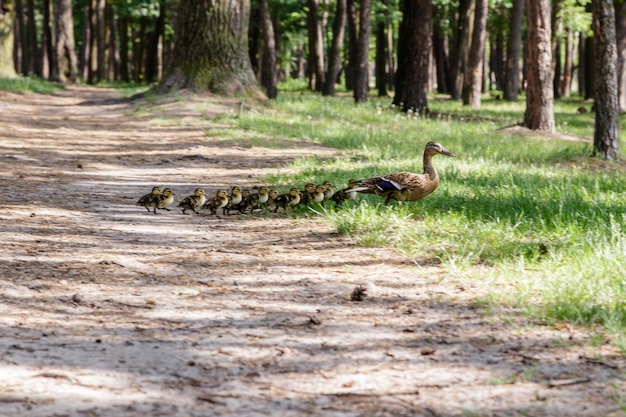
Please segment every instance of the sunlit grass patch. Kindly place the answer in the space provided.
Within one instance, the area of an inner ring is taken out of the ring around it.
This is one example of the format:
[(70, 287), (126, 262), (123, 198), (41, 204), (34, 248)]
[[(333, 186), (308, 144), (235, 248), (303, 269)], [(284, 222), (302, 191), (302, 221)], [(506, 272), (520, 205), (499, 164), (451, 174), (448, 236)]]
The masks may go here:
[(19, 77), (12, 79), (0, 78), (0, 90), (16, 92), (17, 93), (28, 93), (51, 94), (58, 90), (65, 90), (65, 86), (62, 84), (48, 81), (33, 77)]

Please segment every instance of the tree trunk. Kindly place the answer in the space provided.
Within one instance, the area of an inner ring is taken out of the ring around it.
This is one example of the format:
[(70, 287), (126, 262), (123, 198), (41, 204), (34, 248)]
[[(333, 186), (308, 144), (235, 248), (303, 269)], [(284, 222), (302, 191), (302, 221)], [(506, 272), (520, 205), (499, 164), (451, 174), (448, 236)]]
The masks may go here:
[(528, 44), (527, 68), (528, 74), (528, 84), (526, 98), (526, 109), (524, 117), (524, 125), (530, 129), (554, 132), (555, 128), (553, 105), (553, 93), (552, 74), (550, 0), (526, 0), (528, 32), (527, 40)]
[(90, 52), (91, 37), (90, 24), (90, 7), (88, 3), (83, 9), (83, 29), (82, 38), (83, 40), (81, 48), (79, 60), (80, 72), (82, 78), (88, 81), (89, 74)]
[(355, 69), (355, 84), (353, 94), (355, 103), (362, 103), (367, 102), (367, 98), (369, 78), (369, 46), (371, 31), (370, 16), (371, 8), (371, 4), (370, 0), (360, 0), (359, 15), (359, 28), (357, 50), (357, 59)]
[(553, 97), (557, 100), (560, 96), (559, 88), (561, 80), (562, 70), (561, 41), (560, 32), (562, 28), (562, 22), (561, 11), (563, 7), (563, 0), (552, 0), (552, 9), (551, 13), (552, 25), (552, 63), (553, 85)]
[(146, 49), (145, 74), (145, 80), (150, 83), (158, 79), (159, 70), (159, 66), (162, 61), (159, 53), (160, 51), (160, 47), (164, 33), (165, 26), (166, 4), (164, 0), (160, 0), (159, 5), (159, 15), (154, 20), (154, 26), (152, 32), (148, 37), (149, 41), (147, 51)]
[(483, 81), (483, 61), (485, 53), (486, 31), (486, 26), (488, 6), (488, 0), (476, 0), (474, 23), (471, 45), (468, 58), (468, 64), (465, 73), (463, 91), (463, 104), (468, 105), (472, 108), (480, 108), (481, 102), (481, 96)]
[(63, 82), (69, 81), (73, 83), (77, 81), (78, 77), (78, 65), (75, 47), (73, 19), (72, 12), (72, 0), (55, 0), (55, 12), (56, 44), (55, 50), (56, 58), (55, 60), (57, 68), (51, 75), (55, 73), (56, 77), (55, 80)]
[(186, 88), (198, 92), (209, 91), (220, 95), (231, 96), (239, 95), (263, 98), (251, 67), (248, 51), (248, 24), (250, 9), (249, 0), (186, 0), (180, 3), (177, 19), (177, 37), (173, 53), (172, 65), (167, 75), (158, 87), (159, 92), (167, 92)]
[(28, 59), (26, 55), (28, 48), (28, 39), (26, 29), (25, 14), (22, 0), (15, 0), (15, 10), (16, 16), (15, 18), (16, 30), (15, 34), (16, 38), (15, 40), (14, 61), (16, 65), (16, 71), (24, 75), (28, 75)]
[(458, 8), (456, 27), (454, 29), (454, 41), (452, 45), (452, 50), (450, 55), (452, 83), (450, 83), (451, 93), (451, 98), (454, 100), (460, 99), (463, 85), (463, 79), (467, 61), (467, 54), (469, 47), (472, 0), (460, 0)]
[(376, 24), (376, 42), (375, 65), (375, 81), (378, 97), (384, 97), (388, 95), (387, 88), (386, 65), (386, 47), (387, 43), (386, 38), (386, 23), (381, 20)]
[(307, 21), (309, 41), (308, 72), (309, 78), (309, 88), (316, 91), (322, 91), (325, 76), (323, 42), (322, 26), (319, 17), (319, 0), (307, 0), (307, 4), (309, 9), (307, 16)]
[(348, 40), (348, 62), (346, 66), (346, 90), (354, 90), (356, 65), (358, 60), (358, 35), (356, 11), (354, 4), (356, 0), (347, 0), (347, 18)]
[(592, 3), (593, 29), (595, 41), (595, 66), (596, 70), (595, 81), (595, 111), (594, 156), (598, 155), (609, 160), (619, 159), (619, 113), (617, 79), (616, 69), (617, 59), (615, 24), (615, 18), (613, 0), (594, 0)]
[(595, 40), (593, 36), (587, 36), (585, 39), (584, 55), (584, 59), (582, 64), (585, 68), (584, 73), (585, 94), (584, 95), (585, 99), (594, 99), (595, 71)]
[(97, 80), (100, 81), (105, 79), (105, 68), (106, 63), (105, 54), (106, 50), (105, 45), (106, 40), (105, 35), (106, 24), (105, 21), (105, 6), (106, 0), (96, 0), (96, 16), (97, 50)]
[(626, 112), (626, 2), (620, 1), (615, 1), (616, 35), (617, 50), (618, 56), (617, 68), (618, 86), (619, 95), (618, 100), (621, 112)]
[(519, 66), (522, 38), (522, 27), (524, 12), (525, 0), (513, 0), (513, 7), (511, 13), (509, 38), (507, 44), (506, 70), (504, 92), (503, 90), (504, 99), (508, 101), (517, 101), (520, 84), (520, 70)]
[(585, 85), (586, 85), (585, 81), (586, 77), (585, 70), (586, 67), (585, 62), (585, 58), (586, 54), (585, 52), (586, 36), (582, 30), (578, 35), (579, 40), (578, 43), (578, 69), (577, 73), (578, 85), (578, 93), (581, 97), (585, 97)]
[(13, 53), (14, 47), (14, 29), (15, 5), (13, 0), (0, 0), (0, 78), (15, 78), (17, 75), (14, 64), (14, 57)]
[(88, 75), (87, 79), (89, 84), (94, 84), (98, 82), (97, 65), (97, 44), (96, 39), (98, 35), (97, 32), (96, 12), (98, 0), (89, 0), (89, 41), (88, 60), (89, 58), (88, 67)]
[(396, 89), (393, 102), (395, 106), (400, 106), (404, 112), (412, 111), (419, 115), (425, 115), (429, 113), (427, 98), (429, 79), (430, 56), (432, 52), (430, 25), (432, 17), (432, 1), (428, 0), (404, 1), (402, 22), (400, 27), (398, 53), (398, 70), (396, 76)]
[(445, 20), (445, 12), (442, 5), (434, 6), (434, 15), (436, 16), (434, 20), (432, 40), (433, 48), (433, 53), (436, 69), (437, 91), (441, 94), (445, 94), (450, 93), (449, 80), (449, 72), (450, 72), (446, 40), (446, 29), (443, 27), (441, 22)]
[(39, 77), (43, 77), (42, 53), (38, 46), (37, 37), (37, 29), (35, 19), (35, 9), (34, 0), (27, 0), (27, 25), (28, 49), (26, 52), (28, 55), (27, 59), (29, 60), (29, 70), (28, 74), (33, 74)]
[[(113, 3), (107, 3), (107, 11), (108, 41), (107, 50), (109, 51), (108, 58), (108, 75), (109, 79), (117, 81), (121, 78), (120, 58), (117, 40), (118, 29), (117, 28), (119, 18), (116, 13), (116, 9)], [(162, 76), (162, 72), (158, 71), (158, 77)]]
[(274, 28), (269, 8), (268, 0), (260, 0), (260, 14), (263, 32), (263, 52), (262, 59), (261, 82), (265, 88), (268, 99), (274, 99), (278, 96), (277, 82), (278, 84), (277, 67), (277, 53), (276, 48)]
[(46, 76), (50, 79), (57, 79), (56, 71), (57, 73), (56, 54), (53, 45), (54, 45), (54, 41), (52, 29), (52, 23), (50, 9), (51, 9), (50, 0), (44, 0), (43, 3), (43, 38), (42, 36), (43, 61), (42, 76)]
[(563, 68), (563, 75), (560, 87), (560, 94), (564, 97), (570, 97), (571, 91), (571, 87), (573, 68), (573, 58), (574, 54), (573, 43), (573, 31), (569, 27), (564, 30), (566, 31), (565, 58)]
[(347, 16), (347, 0), (337, 0), (335, 16), (333, 23), (333, 37), (328, 60), (328, 69), (325, 78), (325, 84), (321, 94), (327, 96), (333, 96), (335, 93), (335, 87), (341, 68), (341, 53), (343, 46)]

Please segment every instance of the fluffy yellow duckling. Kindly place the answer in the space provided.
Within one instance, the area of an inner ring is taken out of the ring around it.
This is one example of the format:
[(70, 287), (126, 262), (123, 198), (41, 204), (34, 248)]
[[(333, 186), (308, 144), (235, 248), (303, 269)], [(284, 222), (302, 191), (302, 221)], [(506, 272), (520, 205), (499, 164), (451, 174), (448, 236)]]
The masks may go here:
[(231, 190), (230, 194), (228, 197), (229, 200), (227, 205), (223, 208), (223, 214), (230, 214), (230, 211), (233, 206), (236, 206), (241, 203), (241, 202), (243, 198), (241, 187), (237, 186), (233, 186)]
[(170, 211), (170, 209), (166, 207), (173, 203), (175, 194), (170, 188), (165, 188), (162, 193), (162, 194), (156, 197), (156, 208), (163, 210)]
[(248, 189), (243, 189), (241, 192), (241, 201), (237, 204), (233, 204), (231, 208), (237, 210), (242, 214), (244, 214), (249, 204), (249, 199), (251, 195), (251, 191)]
[(227, 190), (223, 189), (219, 189), (217, 192), (215, 197), (203, 204), (202, 208), (210, 210), (212, 215), (215, 215), (220, 208), (222, 209), (226, 207), (229, 201)]
[(251, 213), (256, 209), (261, 209), (265, 206), (269, 199), (269, 189), (266, 187), (260, 187), (257, 192), (250, 195), (248, 202), (248, 206), (250, 207)]
[(294, 187), (290, 189), (289, 193), (283, 194), (277, 197), (276, 201), (277, 205), (275, 212), (277, 212), (278, 208), (282, 208), (284, 211), (288, 208), (292, 208), (299, 204), (301, 200), (301, 192), (296, 188)]
[(312, 195), (312, 199), (311, 202), (322, 204), (324, 202), (325, 198), (326, 187), (323, 185), (317, 185)]
[(308, 205), (311, 203), (314, 192), (316, 187), (314, 183), (307, 183), (305, 186), (304, 190), (301, 191), (301, 200), (300, 202), (304, 205)]
[(325, 188), (324, 195), (324, 200), (328, 201), (331, 200), (335, 193), (334, 188), (333, 190), (333, 185), (330, 181), (326, 181), (322, 184)]
[(359, 185), (358, 181), (355, 179), (350, 179), (348, 182), (348, 187), (337, 191), (332, 198), (335, 202), (337, 206), (341, 206), (344, 202), (349, 200), (358, 201), (358, 197), (357, 192), (352, 190)]
[(182, 213), (186, 215), (185, 211), (189, 209), (193, 211), (194, 213), (198, 214), (196, 209), (202, 206), (206, 202), (206, 198), (205, 191), (201, 188), (196, 188), (193, 195), (189, 196), (184, 199), (179, 203), (178, 207), (182, 209)]
[(270, 189), (268, 192), (268, 198), (265, 204), (265, 209), (271, 212), (276, 212), (278, 208), (278, 205), (277, 200), (280, 195), (278, 191), (274, 189)]
[(150, 208), (154, 208), (154, 213), (156, 213), (156, 198), (162, 194), (161, 187), (155, 186), (150, 193), (142, 196), (136, 203), (137, 206), (142, 206), (146, 208), (148, 212), (150, 212)]

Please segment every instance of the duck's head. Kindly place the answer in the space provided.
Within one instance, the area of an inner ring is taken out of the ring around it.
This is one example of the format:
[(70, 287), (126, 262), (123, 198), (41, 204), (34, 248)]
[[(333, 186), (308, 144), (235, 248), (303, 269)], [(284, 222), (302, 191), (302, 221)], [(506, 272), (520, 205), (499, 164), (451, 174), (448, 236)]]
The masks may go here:
[(242, 192), (242, 196), (245, 198), (249, 197), (251, 193), (252, 192), (248, 189), (244, 189)]
[(435, 155), (439, 154), (449, 156), (455, 156), (455, 155), (444, 148), (440, 143), (434, 141), (430, 141), (432, 142), (427, 143), (424, 153), (426, 155)]
[(305, 191), (309, 193), (313, 193), (315, 191), (315, 187), (316, 187), (314, 183), (307, 183), (305, 186)]
[(292, 187), (289, 193), (292, 197), (296, 197), (300, 195), (300, 191), (296, 188), (294, 187), (293, 189)]
[(350, 179), (348, 182), (348, 188), (353, 189), (351, 188), (355, 188), (359, 185), (359, 181), (355, 179)]
[(162, 192), (160, 187), (156, 186), (152, 188), (151, 194), (156, 195), (160, 195)]
[(327, 188), (323, 185), (317, 185), (315, 189), (315, 193), (324, 193), (324, 192)]
[(259, 189), (257, 193), (260, 195), (265, 195), (269, 193), (269, 191), (267, 187), (263, 187), (259, 188)]
[(175, 193), (169, 188), (165, 188), (162, 193), (165, 197), (169, 197), (175, 195)]
[(276, 199), (279, 195), (279, 192), (275, 189), (270, 189), (268, 193), (270, 198), (272, 199)]
[(194, 192), (194, 195), (200, 197), (205, 195), (205, 193), (204, 189), (200, 188), (196, 188)]
[(227, 190), (223, 189), (217, 190), (216, 197), (220, 198), (224, 198), (227, 197)]
[(325, 181), (323, 184), (324, 188), (329, 191), (332, 190), (333, 186), (333, 184), (329, 181)]
[(234, 186), (231, 191), (231, 195), (237, 195), (241, 194), (241, 188), (238, 186)]

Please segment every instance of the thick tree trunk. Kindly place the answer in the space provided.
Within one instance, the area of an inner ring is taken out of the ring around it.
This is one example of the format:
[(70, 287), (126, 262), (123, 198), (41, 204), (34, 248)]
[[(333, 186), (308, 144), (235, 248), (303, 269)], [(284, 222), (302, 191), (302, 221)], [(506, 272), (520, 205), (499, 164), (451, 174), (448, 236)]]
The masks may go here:
[(357, 51), (357, 59), (355, 69), (355, 82), (353, 96), (356, 103), (363, 103), (367, 101), (368, 86), (369, 80), (369, 45), (371, 33), (370, 15), (371, 9), (371, 5), (370, 0), (360, 0), (359, 5), (359, 27)]
[(486, 31), (486, 26), (488, 6), (488, 0), (476, 0), (474, 23), (471, 45), (468, 58), (468, 64), (465, 73), (463, 91), (463, 104), (468, 105), (472, 108), (480, 108), (481, 102), (481, 96), (483, 81), (483, 61), (485, 53)]
[(56, 54), (53, 47), (54, 41), (52, 29), (51, 8), (50, 0), (43, 0), (43, 26), (42, 49), (43, 61), (42, 76), (45, 76), (50, 79), (56, 79), (57, 64), (56, 63)]
[(553, 91), (552, 76), (550, 0), (527, 0), (528, 48), (527, 62), (528, 80), (526, 107), (524, 119), (524, 125), (530, 129), (554, 132), (555, 128), (553, 105)]
[(55, 52), (56, 71), (51, 71), (51, 75), (56, 74), (55, 80), (63, 82), (69, 81), (73, 83), (77, 81), (78, 77), (78, 62), (75, 48), (74, 31), (72, 11), (72, 0), (55, 0), (54, 14), (55, 18), (56, 38)]
[(39, 77), (43, 77), (42, 53), (38, 46), (37, 39), (37, 28), (35, 20), (35, 7), (34, 0), (27, 0), (27, 26), (28, 48), (26, 52), (28, 54), (29, 64), (29, 70), (28, 74), (33, 74)]
[[(108, 55), (108, 79), (117, 81), (121, 79), (120, 59), (117, 38), (118, 31), (117, 27), (119, 18), (116, 14), (116, 9), (112, 2), (108, 2), (106, 7), (107, 23), (108, 31), (107, 29), (108, 41), (107, 45)], [(157, 71), (157, 77), (161, 77), (162, 73), (160, 67)]]
[(325, 79), (325, 83), (322, 92), (323, 95), (328, 96), (333, 96), (335, 93), (335, 87), (341, 68), (341, 53), (343, 46), (347, 16), (347, 0), (337, 0), (335, 16), (333, 23), (333, 35), (331, 47), (329, 52), (328, 67)]
[(618, 59), (617, 66), (618, 88), (619, 93), (618, 100), (621, 112), (626, 112), (626, 2), (620, 1), (615, 1), (616, 34), (616, 38)]
[(430, 58), (432, 51), (430, 28), (432, 16), (432, 0), (417, 0), (404, 2), (402, 22), (400, 28), (398, 54), (398, 70), (396, 76), (396, 89), (393, 102), (395, 106), (400, 106), (404, 112), (412, 111), (419, 115), (425, 115), (429, 113), (427, 98), (429, 80)]
[(15, 78), (17, 75), (14, 64), (14, 58), (13, 54), (14, 44), (14, 28), (15, 6), (14, 2), (11, 0), (0, 0), (0, 78)]
[(28, 74), (27, 60), (26, 54), (28, 39), (26, 29), (25, 15), (22, 0), (15, 0), (15, 14), (16, 12), (15, 21), (16, 28), (15, 35), (14, 50), (13, 52), (16, 71), (24, 75)]
[(595, 43), (595, 66), (596, 70), (595, 81), (595, 115), (594, 154), (610, 160), (619, 159), (619, 113), (617, 79), (616, 69), (617, 59), (615, 28), (615, 20), (613, 0), (595, 0), (592, 2), (593, 28)]
[(505, 79), (505, 84), (503, 92), (504, 99), (508, 101), (517, 101), (520, 84), (520, 70), (519, 65), (522, 40), (522, 27), (524, 12), (525, 0), (513, 0), (513, 7), (511, 13), (509, 38), (507, 44), (506, 72)]
[(577, 79), (578, 83), (578, 94), (583, 97), (585, 97), (585, 81), (586, 77), (585, 70), (586, 67), (585, 62), (585, 47), (586, 43), (585, 40), (586, 38), (584, 32), (578, 32), (578, 47), (577, 51), (578, 57)]
[(451, 74), (452, 81), (450, 85), (452, 100), (460, 99), (462, 91), (464, 73), (466, 67), (470, 36), (471, 10), (472, 0), (460, 0), (458, 8), (456, 27), (454, 29), (454, 39), (450, 56)]
[(321, 22), (319, 18), (319, 0), (307, 0), (307, 4), (309, 9), (307, 16), (307, 21), (309, 41), (309, 54), (307, 62), (308, 64), (309, 86), (310, 89), (321, 92), (324, 84), (325, 71), (324, 66), (323, 35)]
[(106, 41), (105, 34), (106, 27), (105, 18), (105, 6), (106, 0), (96, 0), (96, 20), (97, 42), (97, 80), (100, 81), (105, 79), (106, 63), (105, 55), (106, 51), (105, 46)]
[(260, 0), (260, 14), (263, 32), (263, 48), (261, 78), (261, 83), (265, 88), (268, 99), (274, 99), (278, 96), (277, 82), (278, 84), (277, 67), (277, 53), (276, 48), (274, 28), (269, 8), (268, 0)]
[(168, 74), (158, 88), (162, 93), (180, 89), (190, 89), (197, 92), (209, 91), (217, 94), (229, 96), (239, 95), (263, 98), (251, 67), (248, 51), (248, 39), (247, 35), (250, 5), (248, 0), (186, 0), (180, 3), (177, 19), (177, 37), (171, 67)]

